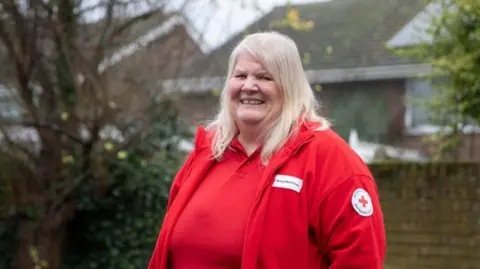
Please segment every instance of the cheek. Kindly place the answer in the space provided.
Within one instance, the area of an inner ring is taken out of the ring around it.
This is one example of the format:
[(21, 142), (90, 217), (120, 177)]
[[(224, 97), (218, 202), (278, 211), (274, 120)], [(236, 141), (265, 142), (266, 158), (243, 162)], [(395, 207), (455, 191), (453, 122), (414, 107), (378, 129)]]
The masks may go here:
[(234, 98), (239, 95), (238, 94), (241, 88), (241, 84), (235, 81), (230, 81), (228, 87), (228, 95), (232, 98)]
[(276, 96), (280, 103), (283, 103), (284, 98), (284, 94), (282, 90), (276, 85), (275, 86), (275, 90)]
[(268, 94), (271, 100), (275, 102), (276, 103), (282, 103), (283, 101), (283, 94), (281, 90), (275, 85), (270, 85), (270, 86), (268, 89)]

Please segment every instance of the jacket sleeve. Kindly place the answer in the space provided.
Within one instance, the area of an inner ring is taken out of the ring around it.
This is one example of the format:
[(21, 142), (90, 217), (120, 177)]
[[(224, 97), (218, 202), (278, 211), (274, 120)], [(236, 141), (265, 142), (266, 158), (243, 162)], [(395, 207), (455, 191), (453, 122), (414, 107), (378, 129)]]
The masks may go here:
[(321, 245), (330, 269), (382, 269), (385, 256), (386, 244), (383, 217), (379, 201), (377, 188), (373, 178), (365, 175), (354, 175), (342, 181), (324, 195), (319, 205), (318, 218), (320, 231), (317, 234), (317, 240)]
[(170, 207), (179, 191), (183, 182), (185, 178), (188, 174), (191, 169), (193, 163), (195, 158), (195, 151), (192, 151), (189, 155), (184, 163), (175, 176), (172, 182), (170, 189), (168, 201), (167, 206), (167, 212)]
[[(175, 176), (171, 185), (170, 190), (166, 212), (168, 212), (180, 189), (185, 178), (188, 174), (191, 169), (193, 163), (195, 158), (195, 152), (192, 152), (187, 158), (186, 160)], [(161, 263), (162, 259), (161, 252), (162, 254), (161, 247), (161, 232), (158, 237), (152, 254), (147, 269), (157, 269), (161, 268)]]

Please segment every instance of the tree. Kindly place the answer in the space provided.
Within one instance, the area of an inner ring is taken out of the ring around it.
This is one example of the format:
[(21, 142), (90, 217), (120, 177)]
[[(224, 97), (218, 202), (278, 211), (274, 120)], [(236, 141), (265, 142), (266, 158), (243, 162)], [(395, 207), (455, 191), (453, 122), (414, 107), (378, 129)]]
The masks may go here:
[[(132, 0), (128, 1), (114, 0), (85, 1), (77, 0), (2, 0), (0, 7), (0, 141), (0, 249), (9, 251), (0, 257), (1, 266), (21, 269), (106, 267), (111, 268), (144, 267), (154, 242), (162, 216), (160, 212), (165, 203), (169, 184), (182, 158), (178, 150), (178, 140), (187, 133), (178, 119), (175, 106), (167, 96), (157, 98), (159, 79), (174, 77), (197, 50), (194, 45), (176, 38), (158, 48), (163, 54), (154, 61), (148, 53), (122, 59), (121, 55), (129, 55), (141, 23), (164, 16), (166, 21), (177, 15), (183, 18), (182, 13), (168, 14), (162, 10), (167, 1)], [(291, 12), (288, 25), (299, 27), (311, 27), (298, 20), (298, 14)], [(120, 233), (125, 240), (121, 241), (112, 240)], [(140, 38), (140, 46), (150, 38)], [(138, 7), (143, 7), (146, 12), (138, 13)]]
[(432, 79), (442, 82), (436, 83), (439, 87), (434, 99), (427, 104), (431, 112), (433, 120), (439, 121), (443, 124), (448, 123), (449, 127), (432, 138), (437, 142), (441, 141), (438, 148), (440, 154), (458, 146), (460, 142), (456, 134), (467, 124), (480, 125), (480, 2), (476, 0), (439, 0), (430, 2), (438, 5), (434, 13), (430, 14), (431, 23), (427, 30), (428, 38), (424, 40), (418, 45), (399, 50), (399, 54), (431, 64), (434, 69)]
[[(47, 1), (43, 0), (5, 0), (0, 3), (0, 76), (5, 104), (12, 106), (12, 110), (0, 116), (1, 196), (0, 212), (2, 244), (10, 242), (7, 255), (2, 254), (2, 262), (12, 262), (11, 267), (21, 269), (42, 268), (61, 269), (64, 259), (64, 246), (70, 223), (94, 204), (97, 211), (112, 200), (116, 189), (124, 189), (128, 182), (124, 179), (145, 167), (151, 169), (141, 177), (135, 178), (137, 194), (130, 190), (131, 197), (144, 197), (145, 192), (137, 192), (150, 184), (163, 185), (154, 190), (166, 188), (176, 167), (178, 137), (183, 134), (178, 120), (169, 116), (173, 108), (165, 101), (152, 103), (160, 89), (125, 76), (125, 70), (111, 62), (136, 30), (139, 23), (161, 15), (162, 6), (151, 6), (148, 12), (137, 14), (129, 12), (139, 5), (145, 6), (151, 1), (143, 0), (127, 1), (111, 0), (99, 1), (89, 6), (78, 0)], [(172, 54), (184, 56), (180, 46), (172, 44), (164, 50)], [(182, 65), (169, 64), (166, 73), (171, 73)], [(147, 73), (146, 66), (136, 66), (140, 75)], [(168, 149), (170, 153), (166, 156), (157, 156), (151, 151), (164, 152)], [(101, 19), (92, 21), (89, 16), (101, 12)], [(181, 63), (181, 58), (164, 60), (170, 63)], [(162, 69), (154, 71), (157, 78), (162, 76)], [(145, 175), (156, 176), (146, 182)], [(152, 146), (151, 142), (158, 139), (162, 141)], [(149, 151), (145, 151), (145, 143), (149, 144)]]
[(174, 102), (166, 97), (161, 100), (152, 100), (161, 113), (152, 112), (153, 124), (151, 131), (143, 136), (140, 143), (119, 155), (117, 159), (110, 159), (106, 165), (111, 173), (108, 193), (102, 198), (92, 194), (91, 185), (83, 185), (76, 216), (68, 226), (69, 231), (65, 246), (65, 258), (62, 268), (80, 269), (91, 268), (146, 268), (152, 253), (163, 217), (163, 213), (168, 199), (169, 185), (165, 182), (170, 182), (184, 157), (182, 153), (177, 150), (171, 150), (178, 144), (175, 138), (188, 130), (183, 130), (178, 115), (178, 111)]

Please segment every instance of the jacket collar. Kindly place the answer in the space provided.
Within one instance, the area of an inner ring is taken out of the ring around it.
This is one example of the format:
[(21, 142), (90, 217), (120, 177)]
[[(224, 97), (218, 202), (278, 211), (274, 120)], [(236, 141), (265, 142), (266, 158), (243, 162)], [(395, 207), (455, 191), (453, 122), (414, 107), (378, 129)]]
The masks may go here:
[[(293, 153), (299, 150), (304, 144), (312, 139), (314, 135), (315, 129), (321, 125), (319, 123), (311, 122), (303, 120), (299, 120), (299, 122), (296, 128), (291, 137), (287, 141), (280, 151), (275, 154), (282, 153)], [(194, 147), (197, 152), (201, 152), (207, 150), (210, 155), (211, 152), (211, 147), (213, 139), (214, 131), (206, 130), (204, 126), (199, 126), (196, 131), (195, 138)]]

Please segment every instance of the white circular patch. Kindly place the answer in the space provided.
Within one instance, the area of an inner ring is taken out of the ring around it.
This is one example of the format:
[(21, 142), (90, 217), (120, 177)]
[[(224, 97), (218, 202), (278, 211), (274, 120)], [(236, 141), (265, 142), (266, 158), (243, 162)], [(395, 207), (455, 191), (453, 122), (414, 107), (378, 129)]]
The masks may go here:
[(368, 216), (372, 215), (373, 211), (373, 207), (370, 196), (369, 195), (363, 188), (358, 188), (353, 192), (352, 199), (352, 205), (354, 209), (359, 215), (364, 216)]

